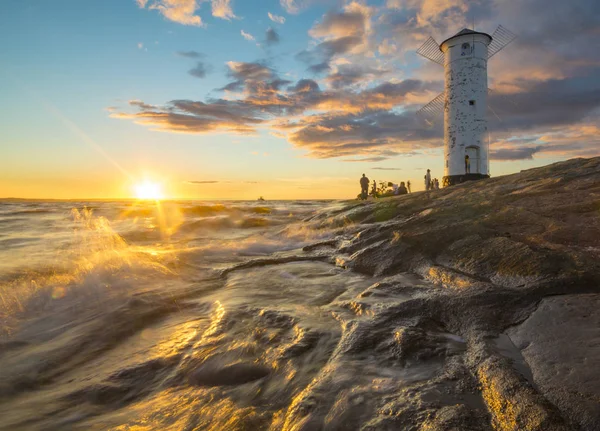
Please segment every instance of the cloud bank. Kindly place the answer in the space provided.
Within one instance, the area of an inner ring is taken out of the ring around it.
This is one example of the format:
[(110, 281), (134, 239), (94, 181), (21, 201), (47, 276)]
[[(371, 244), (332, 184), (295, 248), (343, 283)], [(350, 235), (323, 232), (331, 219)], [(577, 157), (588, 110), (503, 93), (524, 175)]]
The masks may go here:
[[(498, 161), (526, 160), (536, 157), (566, 157), (598, 154), (600, 119), (600, 3), (593, 0), (581, 0), (574, 4), (556, 0), (485, 0), (477, 1), (388, 0), (382, 3), (348, 1), (324, 14), (307, 29), (308, 44), (294, 56), (305, 72), (296, 80), (279, 71), (274, 59), (250, 62), (228, 61), (225, 70), (226, 83), (215, 91), (223, 94), (201, 100), (177, 99), (157, 105), (139, 101), (130, 101), (129, 108), (111, 112), (113, 117), (131, 120), (158, 131), (181, 133), (222, 133), (255, 134), (264, 129), (286, 140), (311, 158), (337, 158), (349, 162), (373, 162), (443, 147), (442, 119), (424, 125), (415, 116), (416, 111), (443, 90), (443, 69), (416, 56), (415, 51), (430, 35), (440, 41), (465, 28), (474, 17), (478, 28), (491, 33), (498, 24), (503, 24), (519, 35), (519, 39), (489, 62), (490, 85), (494, 90), (489, 97), (488, 125), (490, 132), (491, 157)], [(188, 25), (201, 25), (196, 2), (191, 0), (138, 0), (139, 7), (157, 10), (167, 18)], [(281, 7), (289, 14), (299, 14), (316, 3), (309, 0), (280, 0)], [(226, 19), (235, 18), (229, 1), (212, 1), (213, 15)], [(264, 39), (267, 46), (280, 43), (279, 33), (269, 27)], [(286, 18), (267, 12), (269, 20), (282, 25)], [(203, 77), (206, 72), (198, 62), (194, 76)], [(242, 30), (242, 36), (253, 41), (255, 37)], [(191, 51), (180, 55), (198, 60)]]

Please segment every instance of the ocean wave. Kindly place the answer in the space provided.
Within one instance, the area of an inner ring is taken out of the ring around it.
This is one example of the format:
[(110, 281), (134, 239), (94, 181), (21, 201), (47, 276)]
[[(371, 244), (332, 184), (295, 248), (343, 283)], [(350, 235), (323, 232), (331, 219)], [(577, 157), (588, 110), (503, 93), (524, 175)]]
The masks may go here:
[(6, 225), (16, 223), (21, 223), (29, 221), (27, 218), (19, 217), (12, 217), (8, 218), (4, 218), (0, 219), (0, 225)]
[(182, 210), (185, 214), (203, 216), (218, 214), (225, 212), (231, 212), (235, 210), (222, 204), (216, 204), (214, 205), (198, 205), (190, 207), (184, 208)]
[(95, 301), (102, 297), (112, 296), (120, 291), (138, 286), (130, 281), (154, 277), (171, 272), (157, 258), (147, 253), (140, 253), (139, 249), (132, 247), (110, 227), (110, 223), (102, 217), (95, 217), (90, 210), (79, 211), (74, 208), (73, 213), (74, 228), (70, 246), (61, 251), (59, 263), (42, 272), (35, 268), (29, 271), (22, 270), (19, 277), (2, 277), (0, 288), (0, 333), (9, 334), (18, 320), (66, 306), (75, 309), (86, 301)]
[(183, 223), (179, 229), (180, 232), (187, 233), (205, 230), (241, 229), (264, 228), (284, 223), (284, 221), (271, 218), (261, 217), (241, 217), (241, 218), (230, 216), (218, 216), (214, 217), (208, 217)]
[(188, 216), (208, 217), (237, 214), (241, 215), (246, 214), (254, 214), (267, 215), (277, 212), (272, 208), (264, 206), (242, 206), (238, 204), (232, 205), (218, 204), (196, 205), (188, 207), (184, 206), (176, 205), (170, 202), (154, 204), (141, 207), (126, 207), (121, 209), (121, 216), (125, 218), (144, 217), (153, 217), (158, 216), (165, 212), (169, 212), (175, 208), (184, 216)]
[(256, 217), (250, 217), (248, 218), (243, 219), (237, 224), (241, 228), (248, 228), (265, 227), (269, 226), (273, 224), (273, 221), (266, 218)]
[(6, 212), (1, 215), (5, 216), (24, 215), (29, 215), (46, 214), (55, 212), (55, 210), (51, 209), (46, 209), (38, 208), (36, 209), (27, 209), (12, 211)]
[(30, 237), (11, 237), (13, 238), (8, 238), (0, 240), (0, 248), (15, 248), (24, 247), (28, 245), (33, 242), (37, 242), (41, 240), (40, 238)]
[(219, 216), (215, 217), (208, 217), (197, 220), (189, 221), (182, 224), (180, 228), (180, 232), (188, 233), (197, 231), (202, 230), (212, 230), (227, 229), (235, 227), (235, 222), (231, 217), (227, 216)]

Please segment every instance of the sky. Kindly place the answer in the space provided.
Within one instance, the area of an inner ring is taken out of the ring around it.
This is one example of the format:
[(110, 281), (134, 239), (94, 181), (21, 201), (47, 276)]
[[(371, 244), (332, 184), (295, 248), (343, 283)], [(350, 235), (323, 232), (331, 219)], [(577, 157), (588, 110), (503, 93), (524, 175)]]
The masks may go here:
[(429, 167), (434, 177), (443, 177), (443, 116), (424, 122), (414, 113), (443, 91), (443, 68), (415, 53), (431, 35), (438, 43), (468, 26), (491, 34), (501, 24), (519, 37), (488, 62), (490, 90), (488, 119), (492, 177), (571, 158), (600, 156), (600, 3), (596, 0), (468, 0), (143, 0), (3, 0), (0, 17), (0, 197), (77, 199), (132, 197), (136, 185), (146, 180), (161, 183), (165, 197), (189, 199), (296, 199), (353, 198), (359, 191), (359, 178), (363, 172), (371, 179), (397, 182), (411, 180), (413, 190), (423, 189), (423, 172)]

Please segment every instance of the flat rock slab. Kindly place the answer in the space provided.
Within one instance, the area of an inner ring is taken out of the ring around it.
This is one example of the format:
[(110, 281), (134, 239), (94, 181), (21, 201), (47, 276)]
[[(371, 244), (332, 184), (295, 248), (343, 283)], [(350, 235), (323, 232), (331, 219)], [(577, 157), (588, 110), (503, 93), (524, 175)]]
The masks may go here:
[(537, 310), (522, 324), (508, 331), (508, 335), (521, 352), (532, 371), (535, 383), (550, 402), (554, 403), (571, 422), (580, 426), (583, 431), (600, 430), (600, 294), (584, 294), (550, 297), (542, 300)]

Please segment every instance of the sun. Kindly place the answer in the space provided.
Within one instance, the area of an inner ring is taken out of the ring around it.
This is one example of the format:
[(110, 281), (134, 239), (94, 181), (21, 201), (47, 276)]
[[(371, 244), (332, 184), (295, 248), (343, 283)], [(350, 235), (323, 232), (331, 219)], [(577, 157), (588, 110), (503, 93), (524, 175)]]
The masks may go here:
[(134, 185), (135, 194), (138, 199), (147, 200), (159, 200), (163, 198), (162, 188), (160, 184), (155, 182), (147, 181)]

